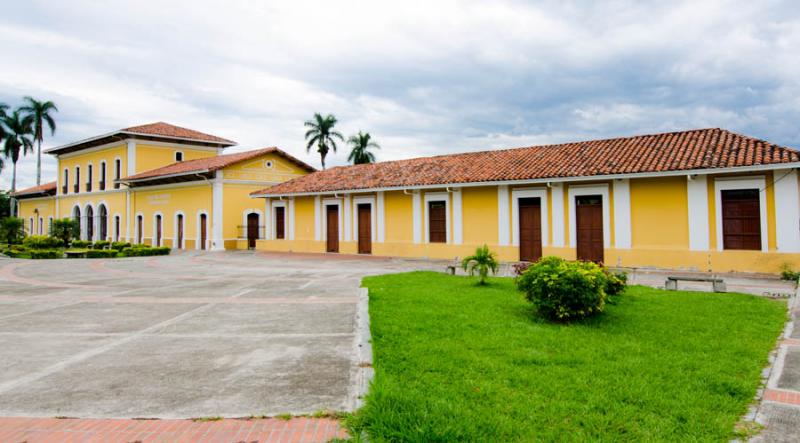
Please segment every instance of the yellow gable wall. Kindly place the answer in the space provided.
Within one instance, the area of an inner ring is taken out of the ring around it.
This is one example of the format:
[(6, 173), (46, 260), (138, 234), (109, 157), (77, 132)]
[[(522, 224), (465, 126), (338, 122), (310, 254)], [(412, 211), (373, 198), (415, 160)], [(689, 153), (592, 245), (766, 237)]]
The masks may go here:
[(121, 174), (123, 178), (126, 174), (127, 148), (126, 144), (121, 144), (96, 151), (85, 153), (80, 153), (74, 156), (62, 157), (58, 159), (58, 185), (57, 193), (62, 196), (62, 191), (64, 172), (65, 167), (69, 169), (69, 173), (67, 195), (74, 193), (75, 173), (75, 167), (80, 165), (80, 188), (79, 193), (85, 193), (88, 176), (88, 165), (93, 164), (92, 185), (92, 191), (98, 191), (101, 174), (101, 162), (106, 161), (106, 190), (113, 189), (114, 173), (114, 163), (117, 158), (121, 160)]
[(162, 237), (164, 246), (173, 246), (173, 239), (176, 233), (175, 215), (180, 211), (184, 214), (184, 237), (186, 249), (195, 249), (197, 245), (199, 214), (203, 212), (208, 213), (207, 238), (210, 242), (212, 235), (212, 226), (213, 214), (211, 185), (204, 183), (177, 187), (148, 190), (138, 190), (132, 193), (131, 214), (131, 236), (135, 237), (135, 217), (139, 214), (143, 214), (143, 242), (149, 244), (153, 244), (155, 215), (159, 213), (162, 215)]
[(35, 198), (18, 200), (19, 206), (19, 212), (18, 216), (24, 220), (24, 224), (25, 230), (28, 235), (49, 235), (49, 224), (48, 220), (51, 218), (55, 219), (55, 199), (48, 197), (43, 198)]
[(184, 161), (217, 156), (216, 150), (209, 149), (195, 148), (188, 146), (163, 146), (151, 144), (136, 143), (136, 172), (138, 173), (175, 163), (175, 152), (180, 151), (184, 153)]
[(223, 175), (226, 180), (235, 180), (264, 181), (272, 183), (278, 183), (289, 180), (296, 177), (307, 174), (305, 170), (294, 163), (277, 154), (267, 154), (256, 158), (230, 166), (224, 169)]

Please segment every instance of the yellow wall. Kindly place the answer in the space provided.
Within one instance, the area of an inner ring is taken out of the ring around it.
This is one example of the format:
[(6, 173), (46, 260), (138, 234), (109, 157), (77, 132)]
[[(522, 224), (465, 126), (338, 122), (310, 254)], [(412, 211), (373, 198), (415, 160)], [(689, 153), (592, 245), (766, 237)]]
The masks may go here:
[[(498, 202), (497, 197), (498, 193), (496, 187), (476, 187), (474, 188), (466, 188), (462, 191), (462, 216), (465, 221), (468, 220), (471, 222), (463, 224), (463, 239), (465, 245), (478, 246), (488, 242), (497, 244), (498, 220)], [(490, 233), (495, 233), (494, 237)]]
[(650, 249), (689, 249), (688, 216), (688, 201), (685, 177), (665, 177), (663, 178), (649, 178), (630, 181), (632, 244), (633, 248)]
[(19, 206), (19, 212), (18, 216), (24, 220), (24, 224), (25, 230), (28, 235), (48, 235), (49, 231), (49, 224), (48, 220), (52, 217), (55, 220), (55, 199), (46, 197), (44, 198), (31, 198), (18, 200)]
[(217, 150), (192, 148), (188, 146), (163, 146), (151, 144), (136, 143), (136, 173), (158, 168), (175, 163), (175, 152), (180, 151), (184, 153), (184, 161), (217, 156)]
[(57, 191), (58, 195), (63, 195), (62, 191), (64, 172), (66, 167), (69, 171), (67, 195), (74, 194), (75, 172), (76, 166), (80, 166), (80, 184), (79, 194), (86, 193), (86, 185), (88, 177), (88, 165), (92, 164), (93, 168), (92, 179), (92, 191), (96, 192), (100, 190), (99, 185), (101, 174), (101, 162), (106, 161), (106, 190), (112, 190), (115, 177), (114, 162), (118, 157), (121, 161), (121, 177), (126, 176), (127, 148), (126, 144), (121, 144), (96, 151), (71, 155), (66, 158), (62, 157), (58, 159), (58, 187)]
[(135, 236), (135, 217), (139, 214), (143, 214), (143, 242), (154, 245), (154, 220), (157, 213), (162, 214), (162, 237), (164, 246), (173, 246), (173, 240), (176, 235), (176, 214), (180, 212), (184, 213), (184, 237), (186, 249), (195, 249), (199, 233), (197, 229), (200, 211), (208, 213), (207, 237), (210, 242), (212, 235), (212, 226), (213, 214), (211, 185), (203, 183), (198, 185), (150, 190), (140, 190), (132, 193), (131, 214), (131, 237)]

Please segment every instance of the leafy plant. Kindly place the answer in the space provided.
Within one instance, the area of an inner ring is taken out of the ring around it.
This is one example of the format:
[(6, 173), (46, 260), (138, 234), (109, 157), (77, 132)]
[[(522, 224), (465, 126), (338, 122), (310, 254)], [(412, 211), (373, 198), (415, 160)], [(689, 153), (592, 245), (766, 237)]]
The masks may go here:
[(72, 240), (80, 235), (80, 227), (78, 221), (72, 218), (62, 218), (60, 219), (54, 219), (51, 225), (49, 235), (56, 238), (60, 239), (63, 245), (69, 245)]
[(122, 249), (121, 256), (128, 257), (154, 256), (161, 255), (168, 255), (172, 250), (168, 247), (151, 247), (138, 245), (134, 245), (134, 247), (129, 247)]
[(116, 250), (121, 252), (124, 248), (131, 247), (131, 243), (127, 242), (112, 242), (111, 244), (111, 248)]
[(110, 242), (105, 240), (98, 240), (93, 243), (92, 248), (95, 249), (105, 249), (109, 247), (110, 246)]
[(91, 246), (92, 242), (84, 240), (73, 240), (70, 245), (73, 248), (88, 248)]
[(623, 272), (613, 272), (607, 269), (608, 268), (603, 268), (606, 275), (607, 280), (606, 284), (605, 289), (607, 296), (611, 297), (619, 295), (624, 291), (627, 285), (627, 275)]
[(513, 265), (513, 271), (514, 275), (518, 277), (519, 276), (523, 274), (531, 265), (533, 263), (529, 262), (518, 262)]
[[(3, 155), (12, 161), (12, 167), (11, 192), (16, 191), (16, 177), (17, 165), (19, 158), (33, 151), (33, 129), (29, 120), (25, 119), (18, 109), (7, 115), (2, 116), (2, 122), (5, 127), (6, 136), (3, 146)], [(16, 209), (12, 198), (12, 204), (11, 208), (12, 214), (16, 216)]]
[(49, 236), (29, 236), (22, 241), (23, 245), (30, 249), (51, 249), (58, 248), (63, 246), (61, 239)]
[(520, 276), (516, 280), (518, 288), (525, 293), (525, 297), (534, 304), (540, 314), (549, 319), (566, 322), (581, 319), (598, 314), (603, 311), (607, 296), (606, 289), (609, 280), (607, 271), (595, 263), (579, 261), (570, 262), (558, 257), (545, 257), (532, 265)]
[(28, 125), (33, 129), (33, 138), (38, 144), (36, 170), (36, 185), (41, 185), (41, 147), (44, 137), (44, 126), (47, 125), (52, 136), (55, 132), (56, 124), (51, 113), (58, 112), (56, 105), (51, 101), (38, 101), (29, 96), (24, 97), (25, 105), (18, 109), (25, 114), (24, 121)]
[(784, 280), (788, 280), (796, 282), (800, 279), (800, 272), (793, 271), (789, 263), (784, 263), (781, 267), (781, 278)]
[(116, 258), (118, 253), (116, 250), (110, 249), (90, 249), (86, 251), (86, 258)]
[(490, 270), (494, 274), (496, 274), (498, 267), (498, 262), (496, 258), (496, 254), (489, 250), (488, 245), (484, 245), (477, 248), (474, 254), (463, 259), (461, 264), (464, 270), (469, 272), (469, 275), (472, 276), (477, 272), (479, 276), (479, 285), (483, 285), (486, 284), (486, 279)]
[(63, 257), (63, 252), (58, 249), (34, 249), (29, 251), (30, 259), (57, 259)]
[(15, 217), (6, 217), (0, 221), (0, 239), (9, 245), (15, 244), (19, 244), (25, 236), (24, 225), (23, 219)]

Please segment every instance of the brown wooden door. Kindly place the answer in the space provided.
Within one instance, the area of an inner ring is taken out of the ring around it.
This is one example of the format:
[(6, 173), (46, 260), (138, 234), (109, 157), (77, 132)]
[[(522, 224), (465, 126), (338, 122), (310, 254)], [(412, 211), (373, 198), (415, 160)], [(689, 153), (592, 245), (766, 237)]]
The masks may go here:
[(206, 250), (207, 234), (207, 218), (206, 214), (200, 214), (200, 250)]
[(722, 219), (723, 229), (723, 249), (744, 250), (761, 250), (762, 246), (761, 241), (760, 210), (759, 189), (750, 189), (748, 190), (725, 190), (721, 192)]
[(339, 227), (338, 206), (334, 205), (326, 205), (326, 223), (327, 231), (326, 235), (327, 239), (326, 244), (326, 252), (339, 252)]
[(371, 208), (371, 204), (360, 204), (357, 206), (358, 218), (358, 254), (371, 254)]
[(256, 240), (258, 239), (259, 221), (259, 215), (256, 213), (251, 213), (247, 215), (247, 230), (248, 248), (254, 249), (256, 245)]
[(581, 197), (576, 197), (576, 226), (577, 248), (577, 257), (579, 260), (592, 261), (598, 263), (602, 263), (604, 259), (603, 239), (604, 235), (603, 231), (602, 196), (583, 196)]
[(446, 214), (446, 204), (442, 201), (432, 201), (428, 203), (429, 218), (429, 243), (447, 243)]
[(137, 220), (137, 238), (136, 242), (137, 244), (141, 244), (142, 243), (143, 233), (143, 217), (138, 215)]
[(521, 261), (534, 262), (540, 259), (542, 255), (541, 209), (540, 198), (523, 198), (519, 200), (519, 252)]
[(285, 207), (275, 207), (275, 235), (276, 239), (285, 239)]
[(183, 237), (184, 230), (183, 215), (178, 215), (177, 218), (177, 246), (175, 246), (179, 249), (183, 249), (184, 235)]
[(155, 245), (159, 247), (161, 246), (162, 230), (162, 218), (160, 215), (156, 217), (156, 234)]

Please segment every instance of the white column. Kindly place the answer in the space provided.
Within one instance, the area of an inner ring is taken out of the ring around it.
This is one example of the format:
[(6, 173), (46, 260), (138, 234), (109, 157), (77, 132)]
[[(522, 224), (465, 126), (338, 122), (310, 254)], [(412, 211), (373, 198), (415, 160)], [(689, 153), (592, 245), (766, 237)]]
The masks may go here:
[(381, 243), (385, 242), (385, 215), (384, 192), (382, 191), (378, 192), (377, 191), (376, 202), (377, 234), (377, 242)]
[(453, 235), (453, 243), (457, 245), (463, 244), (463, 230), (462, 207), (462, 194), (461, 190), (452, 191)]
[(775, 207), (776, 229), (776, 244), (778, 252), (800, 252), (800, 198), (798, 186), (798, 175), (795, 169), (789, 170), (779, 170), (773, 171)]
[(294, 196), (288, 200), (288, 216), (289, 220), (288, 227), (288, 240), (295, 240), (295, 205)]
[(563, 184), (560, 183), (551, 185), (552, 222), (552, 247), (562, 247), (565, 245), (564, 226)]
[(498, 244), (501, 246), (508, 246), (510, 242), (510, 220), (509, 197), (508, 185), (500, 185), (498, 189)]
[(351, 241), (351, 236), (352, 232), (351, 225), (352, 220), (351, 213), (351, 200), (349, 195), (345, 194), (342, 199), (343, 210), (344, 224), (343, 222), (344, 230), (344, 241)]
[(268, 240), (272, 239), (272, 226), (273, 220), (271, 212), (271, 202), (269, 198), (264, 198), (265, 205), (264, 214), (264, 239)]
[(136, 172), (136, 144), (134, 140), (127, 140), (127, 175), (134, 175)]
[(631, 226), (630, 188), (628, 179), (618, 179), (613, 181), (614, 215), (615, 249), (630, 249), (632, 241)]
[(697, 251), (705, 251), (709, 250), (709, 240), (710, 236), (709, 227), (708, 198), (707, 175), (688, 176), (687, 182), (688, 219), (689, 237), (689, 249)]
[(323, 212), (321, 206), (321, 196), (315, 196), (314, 201), (314, 237), (315, 241), (321, 241), (322, 237), (321, 230), (322, 224), (322, 220)]
[(417, 244), (421, 243), (422, 231), (421, 227), (422, 219), (422, 200), (420, 192), (418, 191), (412, 193), (412, 212), (413, 242)]
[(211, 250), (224, 250), (223, 225), (223, 171), (220, 170), (216, 172), (216, 176), (212, 185), (212, 241)]

